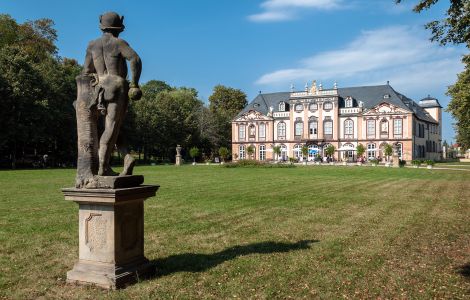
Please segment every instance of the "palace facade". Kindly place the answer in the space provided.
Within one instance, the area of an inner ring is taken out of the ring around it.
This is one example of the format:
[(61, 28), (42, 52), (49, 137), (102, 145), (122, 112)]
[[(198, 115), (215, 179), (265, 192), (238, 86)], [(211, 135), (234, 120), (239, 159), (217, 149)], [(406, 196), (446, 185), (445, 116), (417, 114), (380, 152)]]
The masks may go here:
[[(323, 89), (314, 82), (311, 87), (306, 86), (304, 91), (297, 91), (260, 94), (239, 113), (232, 122), (232, 152), (234, 160), (250, 158), (260, 160), (285, 160), (291, 157), (303, 160), (301, 150), (304, 145), (309, 147), (308, 161), (313, 160), (316, 155), (325, 156), (326, 146), (331, 145), (335, 146), (335, 160), (357, 161), (356, 148), (361, 143), (366, 149), (364, 158), (369, 159), (373, 158), (384, 159), (384, 145), (393, 143), (398, 149), (399, 158), (408, 161), (415, 159), (428, 159), (437, 160), (441, 159), (442, 125), (442, 108), (437, 99), (428, 96), (417, 103), (411, 99), (396, 91), (388, 84), (384, 85), (341, 88)], [(274, 155), (273, 146), (279, 146), (281, 151), (280, 155)]]

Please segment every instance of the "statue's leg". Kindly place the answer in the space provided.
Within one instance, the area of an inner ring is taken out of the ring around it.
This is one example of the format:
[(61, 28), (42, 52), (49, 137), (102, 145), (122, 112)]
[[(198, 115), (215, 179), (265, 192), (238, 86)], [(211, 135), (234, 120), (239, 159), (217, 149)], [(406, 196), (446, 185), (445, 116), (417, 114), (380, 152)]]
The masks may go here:
[(111, 154), (113, 150), (116, 143), (122, 121), (122, 111), (124, 107), (124, 99), (121, 94), (120, 97), (113, 102), (109, 102), (107, 106), (107, 114), (105, 118), (105, 127), (104, 131), (101, 136), (100, 140), (99, 157), (99, 168), (98, 175), (105, 176), (115, 176), (119, 174), (113, 171), (110, 166), (110, 162)]
[[(132, 175), (134, 166), (135, 164), (135, 160), (131, 154), (129, 154), (128, 147), (125, 136), (126, 133), (121, 126), (120, 134), (119, 135), (117, 139), (116, 145), (118, 150), (124, 159), (124, 164), (123, 171), (118, 175), (123, 176), (128, 175)], [(121, 118), (122, 122), (124, 122), (127, 111), (128, 103), (128, 99), (126, 99), (124, 106), (121, 113), (122, 114)]]

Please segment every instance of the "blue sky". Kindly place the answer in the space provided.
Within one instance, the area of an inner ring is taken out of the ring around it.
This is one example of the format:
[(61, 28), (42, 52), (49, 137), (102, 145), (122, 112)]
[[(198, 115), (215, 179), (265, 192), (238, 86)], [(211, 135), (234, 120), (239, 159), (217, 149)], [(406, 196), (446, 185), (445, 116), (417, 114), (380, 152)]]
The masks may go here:
[[(201, 99), (206, 101), (216, 83), (242, 89), (246, 92), (250, 101), (260, 91), (265, 92), (288, 91), (292, 83), (299, 89), (312, 80), (323, 83), (325, 89), (337, 81), (340, 87), (389, 83), (398, 91), (417, 101), (431, 93), (445, 108), (449, 100), (445, 93), (447, 86), (455, 82), (457, 73), (464, 69), (459, 59), (466, 49), (458, 46), (442, 47), (428, 40), (430, 35), (422, 25), (429, 21), (442, 18), (448, 5), (448, 0), (441, 1), (437, 6), (421, 14), (410, 12), (415, 0), (405, 0), (403, 5), (395, 5), (393, 0), (175, 0), (168, 1), (152, 0), (133, 1), (117, 0), (83, 0), (79, 1), (51, 0), (3, 0), (0, 12), (9, 14), (20, 22), (45, 17), (54, 19), (59, 36), (59, 55), (76, 59), (82, 64), (88, 41), (99, 36), (98, 17), (103, 12), (113, 10), (125, 16), (126, 29), (121, 36), (138, 52), (144, 63), (142, 82), (154, 79), (164, 80), (172, 85), (194, 87), (199, 91)], [(444, 117), (444, 140), (453, 140), (452, 118), (445, 112)]]

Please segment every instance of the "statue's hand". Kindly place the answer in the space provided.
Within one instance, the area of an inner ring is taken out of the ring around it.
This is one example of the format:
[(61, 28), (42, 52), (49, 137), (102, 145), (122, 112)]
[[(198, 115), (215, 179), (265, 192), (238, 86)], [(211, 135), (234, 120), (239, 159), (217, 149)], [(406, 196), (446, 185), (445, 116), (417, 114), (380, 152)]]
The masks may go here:
[(128, 95), (131, 100), (135, 101), (140, 100), (142, 96), (142, 92), (140, 88), (138, 87), (131, 87), (129, 90)]

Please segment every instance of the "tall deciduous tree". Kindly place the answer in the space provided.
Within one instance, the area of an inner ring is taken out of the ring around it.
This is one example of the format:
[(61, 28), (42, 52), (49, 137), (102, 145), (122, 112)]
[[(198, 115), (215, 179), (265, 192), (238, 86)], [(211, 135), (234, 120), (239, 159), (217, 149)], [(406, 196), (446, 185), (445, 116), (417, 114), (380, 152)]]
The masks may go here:
[[(442, 20), (436, 20), (429, 22), (426, 26), (432, 33), (431, 41), (436, 41), (443, 45), (451, 43), (454, 44), (466, 44), (467, 48), (470, 48), (470, 2), (467, 0), (450, 0), (449, 8), (446, 13), (446, 17)], [(446, 110), (451, 113), (456, 120), (455, 128), (457, 132), (457, 142), (466, 148), (470, 147), (470, 55), (465, 55), (462, 60), (465, 65), (465, 70), (458, 75), (458, 79), (456, 83), (449, 87), (447, 94), (451, 96), (451, 100)], [(440, 0), (420, 0), (414, 8), (415, 12), (419, 13), (434, 6)], [(403, 2), (403, 0), (394, 0), (398, 3)]]
[(215, 129), (213, 135), (217, 138), (212, 142), (214, 143), (213, 148), (226, 147), (230, 148), (231, 142), (231, 121), (247, 104), (246, 94), (240, 90), (220, 85), (214, 87), (212, 95), (209, 98), (209, 110), (210, 110)]

